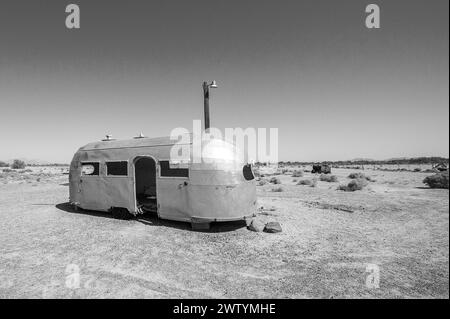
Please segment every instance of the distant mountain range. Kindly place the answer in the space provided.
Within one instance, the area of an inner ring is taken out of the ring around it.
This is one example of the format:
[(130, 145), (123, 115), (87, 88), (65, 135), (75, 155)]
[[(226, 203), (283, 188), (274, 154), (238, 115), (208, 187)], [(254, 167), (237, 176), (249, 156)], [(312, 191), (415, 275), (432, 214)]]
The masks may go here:
[(356, 158), (349, 161), (354, 162), (369, 161), (375, 161), (374, 159), (364, 158)]
[(29, 166), (41, 166), (58, 164), (60, 163), (53, 163), (46, 161), (36, 159), (22, 158), (14, 158), (14, 159), (10, 159), (2, 161), (1, 159), (0, 162), (4, 162), (10, 164), (12, 164), (14, 160), (17, 159), (23, 161)]
[[(370, 164), (376, 165), (395, 164), (393, 165), (402, 164), (409, 164), (413, 165), (422, 164), (431, 164), (444, 163), (449, 164), (449, 158), (439, 157), (417, 157), (411, 158), (403, 157), (401, 158), (394, 158), (383, 160), (375, 160), (371, 159), (359, 158), (343, 161), (322, 161), (322, 163), (326, 163), (340, 165), (372, 165)], [(289, 163), (307, 164), (311, 164), (315, 162), (300, 162), (291, 162)]]
[(49, 162), (40, 160), (25, 158), (13, 158), (15, 159), (10, 159), (5, 161), (5, 162), (10, 164), (16, 159), (23, 161), (27, 164), (30, 165), (47, 165), (51, 163)]

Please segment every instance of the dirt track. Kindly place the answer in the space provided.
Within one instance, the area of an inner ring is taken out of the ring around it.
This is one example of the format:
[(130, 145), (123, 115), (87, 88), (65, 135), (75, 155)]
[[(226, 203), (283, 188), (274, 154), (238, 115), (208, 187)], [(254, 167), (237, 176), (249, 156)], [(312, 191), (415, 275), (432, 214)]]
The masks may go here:
[[(433, 190), (422, 188), (423, 173), (365, 171), (376, 180), (366, 190), (348, 193), (335, 190), (339, 183), (320, 182), (316, 188), (295, 185), (291, 176), (281, 175), (283, 192), (272, 192), (273, 185), (258, 186), (259, 204), (267, 208), (259, 213), (259, 219), (280, 221), (284, 232), (277, 234), (257, 233), (247, 230), (244, 223), (214, 224), (209, 232), (193, 232), (188, 224), (145, 218), (128, 221), (116, 220), (105, 214), (92, 212), (75, 212), (66, 203), (68, 199), (67, 175), (59, 175), (39, 181), (31, 181), (0, 183), (0, 298), (159, 298), (163, 297), (218, 298), (398, 298), (418, 297), (449, 298), (449, 190)], [(366, 266), (375, 264), (380, 269), (380, 288), (366, 287)], [(80, 289), (71, 289), (66, 286), (66, 281), (77, 266), (80, 271)], [(343, 169), (334, 171), (342, 184), (351, 171)], [(345, 211), (334, 204), (345, 205)]]

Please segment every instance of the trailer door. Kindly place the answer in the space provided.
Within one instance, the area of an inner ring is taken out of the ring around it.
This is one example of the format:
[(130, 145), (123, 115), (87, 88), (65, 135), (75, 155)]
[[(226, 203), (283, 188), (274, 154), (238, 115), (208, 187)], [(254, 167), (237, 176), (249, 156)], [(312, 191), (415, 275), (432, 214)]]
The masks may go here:
[(100, 190), (102, 190), (101, 184), (102, 182), (100, 176), (100, 162), (82, 162), (81, 164), (82, 166), (80, 180), (80, 207), (84, 209), (98, 210), (102, 210), (101, 203), (103, 202), (101, 197)]

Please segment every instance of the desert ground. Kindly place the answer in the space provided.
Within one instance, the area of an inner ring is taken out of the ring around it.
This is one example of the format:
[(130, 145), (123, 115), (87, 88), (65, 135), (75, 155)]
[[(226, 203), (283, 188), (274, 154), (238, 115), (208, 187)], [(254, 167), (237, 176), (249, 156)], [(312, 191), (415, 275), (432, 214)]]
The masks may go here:
[[(67, 167), (34, 167), (27, 171), (1, 173), (0, 181), (0, 298), (449, 298), (449, 191), (445, 189), (429, 189), (421, 181), (431, 173), (404, 171), (393, 172), (368, 169), (362, 171), (373, 180), (362, 190), (350, 192), (336, 190), (338, 186), (349, 182), (348, 175), (357, 170), (334, 168), (332, 174), (338, 178), (337, 182), (318, 181), (316, 187), (297, 185), (298, 180), (313, 178), (311, 173), (305, 173), (303, 177), (293, 177), (290, 170), (276, 176), (282, 184), (275, 185), (270, 183), (257, 187), (259, 209), (256, 218), (262, 221), (278, 221), (283, 229), (281, 233), (252, 232), (241, 222), (213, 224), (209, 231), (192, 231), (189, 224), (160, 220), (147, 215), (133, 220), (117, 220), (105, 213), (73, 210), (68, 203)], [(379, 286), (367, 285), (366, 281), (374, 267), (379, 270)], [(74, 273), (80, 273), (79, 287), (72, 281)]]

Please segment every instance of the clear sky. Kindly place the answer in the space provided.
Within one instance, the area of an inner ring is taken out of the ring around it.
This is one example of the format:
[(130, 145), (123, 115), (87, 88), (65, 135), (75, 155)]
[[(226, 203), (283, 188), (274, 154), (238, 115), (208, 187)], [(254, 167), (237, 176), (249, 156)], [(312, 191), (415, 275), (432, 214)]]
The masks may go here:
[[(57, 162), (69, 162), (74, 152), (84, 144), (101, 139), (109, 132), (116, 138), (129, 138), (141, 132), (148, 136), (167, 136), (174, 127), (192, 128), (192, 119), (202, 119), (202, 81), (215, 79), (220, 86), (211, 95), (211, 125), (217, 127), (277, 127), (279, 131), (279, 160), (321, 161), (360, 158), (379, 159), (416, 156), (449, 156), (449, 4), (447, 0), (419, 1), (392, 1), (244, 0), (236, 1), (164, 0), (158, 1), (4, 0), (0, 8), (0, 160), (22, 157)], [(65, 5), (77, 3), (81, 10), (81, 29), (68, 31), (65, 26)], [(381, 7), (381, 29), (365, 28), (365, 5), (375, 3)]]

